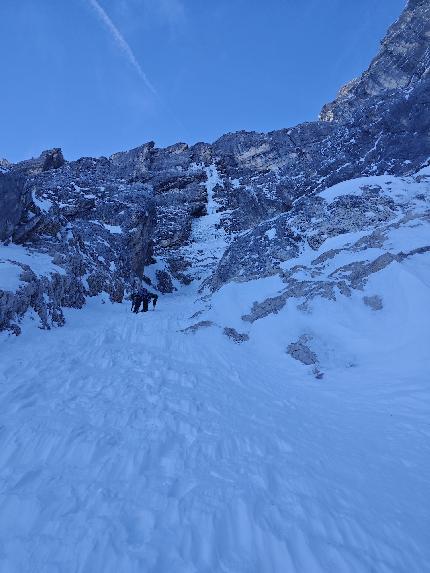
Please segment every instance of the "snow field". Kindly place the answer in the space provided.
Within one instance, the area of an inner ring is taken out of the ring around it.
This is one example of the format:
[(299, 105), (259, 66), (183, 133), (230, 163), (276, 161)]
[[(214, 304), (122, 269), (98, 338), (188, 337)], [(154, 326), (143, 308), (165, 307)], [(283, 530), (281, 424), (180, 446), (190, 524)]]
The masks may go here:
[[(29, 326), (21, 337), (3, 340), (0, 367), (0, 486), (0, 570), (13, 573), (30, 571), (117, 572), (365, 572), (423, 572), (429, 563), (428, 472), (428, 388), (419, 371), (403, 369), (392, 382), (386, 377), (396, 371), (392, 363), (362, 362), (368, 347), (363, 343), (356, 368), (340, 369), (334, 361), (322, 381), (315, 381), (305, 368), (274, 348), (271, 355), (261, 343), (266, 318), (257, 324), (255, 343), (236, 345), (213, 327), (188, 336), (178, 332), (194, 309), (194, 292), (190, 289), (182, 294), (161, 298), (158, 310), (134, 316), (125, 305), (113, 305), (94, 298), (83, 311), (68, 311), (67, 327), (45, 333)], [(287, 316), (278, 315), (279, 331), (287, 324)], [(344, 323), (345, 334), (352, 332), (353, 323)], [(343, 315), (330, 315), (334, 324)], [(369, 320), (378, 321), (374, 311)]]

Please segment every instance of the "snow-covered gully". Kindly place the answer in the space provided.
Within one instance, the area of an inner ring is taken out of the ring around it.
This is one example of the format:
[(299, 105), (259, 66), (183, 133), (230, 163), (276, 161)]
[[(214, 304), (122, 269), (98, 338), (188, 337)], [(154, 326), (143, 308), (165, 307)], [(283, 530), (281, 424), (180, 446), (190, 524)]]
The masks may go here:
[(428, 422), (420, 385), (413, 376), (388, 386), (384, 373), (373, 372), (372, 380), (366, 378), (366, 370), (343, 370), (341, 377), (297, 379), (286, 362), (261, 360), (257, 346), (235, 344), (213, 328), (186, 336), (178, 331), (193, 308), (194, 291), (163, 297), (158, 310), (134, 316), (125, 305), (113, 305), (94, 298), (83, 311), (68, 311), (67, 327), (44, 333), (28, 326), (21, 337), (3, 340), (0, 367), (0, 570), (6, 573), (47, 572), (158, 572), (297, 572), (424, 573), (429, 562), (428, 483), (421, 453), (428, 449)]
[[(316, 120), (268, 132), (242, 131), (226, 133), (213, 142), (179, 143), (160, 148), (152, 141), (109, 156), (70, 159), (58, 148), (45, 150), (39, 156), (14, 163), (0, 159), (0, 573), (430, 573), (430, 50), (430, 0), (405, 0), (406, 7), (384, 37), (379, 52), (362, 74), (342, 87)], [(16, 112), (11, 115), (10, 152), (35, 148), (52, 137), (27, 125), (19, 105)], [(143, 314), (130, 313), (130, 299), (145, 298), (144, 287), (159, 295), (157, 307)], [(102, 153), (92, 121), (90, 138), (60, 136), (68, 151), (93, 141)], [(135, 138), (126, 125), (138, 127), (144, 116), (124, 118), (117, 144)], [(183, 97), (199, 97), (207, 120), (211, 103), (184, 83)], [(274, 93), (268, 73), (259, 78), (257, 65), (253, 79)], [(153, 127), (157, 106), (151, 105), (143, 134)], [(321, 39), (308, 29), (304, 39), (310, 47)], [(111, 129), (111, 114), (104, 114), (103, 134)], [(256, 103), (263, 116), (270, 99)]]

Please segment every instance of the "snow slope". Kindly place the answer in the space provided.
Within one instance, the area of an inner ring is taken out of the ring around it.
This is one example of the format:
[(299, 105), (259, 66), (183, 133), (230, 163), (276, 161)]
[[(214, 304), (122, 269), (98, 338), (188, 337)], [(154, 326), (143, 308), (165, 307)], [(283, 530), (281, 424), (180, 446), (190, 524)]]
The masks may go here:
[[(2, 340), (0, 368), (0, 492), (0, 570), (7, 572), (247, 572), (391, 572), (424, 573), (430, 566), (428, 383), (429, 359), (422, 344), (416, 348), (410, 328), (418, 328), (428, 342), (429, 326), (419, 304), (428, 296), (428, 284), (405, 270), (398, 280), (382, 317), (354, 299), (345, 299), (344, 307), (323, 300), (316, 320), (326, 319), (330, 341), (345, 351), (355, 349), (356, 367), (343, 368), (333, 359), (322, 380), (316, 380), (273, 342), (286, 326), (281, 314), (257, 322), (255, 335), (248, 344), (236, 345), (214, 327), (186, 335), (179, 332), (195, 309), (193, 288), (161, 299), (156, 311), (133, 316), (125, 305), (113, 305), (94, 298), (83, 311), (67, 311), (67, 327), (48, 332), (27, 326), (21, 337)], [(419, 296), (396, 319), (391, 309), (412, 285)], [(380, 337), (393, 329), (387, 344)]]
[[(430, 399), (430, 277), (429, 222), (423, 193), (428, 191), (426, 181), (376, 181), (405, 203), (405, 211), (379, 229), (379, 240), (363, 242), (367, 231), (348, 232), (327, 238), (318, 249), (306, 248), (278, 274), (252, 281), (228, 283), (211, 295), (198, 293), (199, 280), (171, 295), (160, 297), (157, 310), (134, 316), (126, 304), (111, 304), (106, 295), (90, 299), (82, 311), (66, 309), (66, 327), (45, 332), (37, 329), (38, 319), (27, 312), (22, 336), (0, 338), (0, 573), (173, 573), (423, 573), (430, 570)], [(186, 255), (197, 263), (195, 277), (203, 281), (226, 247), (212, 194), (218, 175), (211, 169), (208, 214), (196, 221)], [(292, 297), (283, 272), (293, 265), (304, 285), (352, 271), (349, 288), (333, 297), (322, 290), (305, 299), (298, 288)], [(292, 343), (304, 341), (314, 362), (303, 364), (288, 350)], [(286, 293), (281, 305), (250, 319), (256, 302), (262, 304)], [(360, 194), (356, 181), (343, 186), (343, 194)], [(389, 264), (358, 267), (390, 254)], [(340, 187), (323, 192), (329, 202), (340, 196)]]

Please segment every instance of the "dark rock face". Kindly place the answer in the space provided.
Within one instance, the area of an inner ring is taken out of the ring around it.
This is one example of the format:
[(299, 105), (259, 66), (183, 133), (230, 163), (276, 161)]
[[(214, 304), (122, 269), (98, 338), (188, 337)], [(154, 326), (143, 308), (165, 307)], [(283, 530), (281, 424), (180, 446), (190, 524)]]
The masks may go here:
[(391, 26), (381, 45), (380, 52), (371, 63), (367, 71), (359, 78), (353, 80), (341, 89), (335, 101), (329, 104), (325, 105), (321, 113), (321, 119), (328, 121), (341, 121), (353, 119), (357, 109), (362, 106), (370, 104), (368, 112), (383, 99), (387, 101), (392, 97), (396, 99), (399, 95), (399, 91), (407, 90), (411, 92), (423, 82), (427, 82), (429, 77), (430, 55), (429, 49), (430, 33), (430, 6), (427, 0), (409, 0), (407, 7), (398, 21)]
[(54, 148), (43, 152), (39, 157), (23, 161), (14, 166), (14, 170), (18, 171), (26, 175), (40, 173), (42, 172), (60, 168), (65, 162), (62, 152), (60, 148)]
[(161, 270), (156, 271), (157, 286), (157, 290), (163, 294), (171, 293), (174, 292), (175, 288), (173, 285), (172, 280), (168, 272)]
[(343, 195), (331, 202), (327, 202), (320, 196), (306, 196), (297, 200), (290, 211), (271, 220), (262, 222), (254, 228), (242, 234), (230, 244), (208, 282), (212, 290), (216, 290), (226, 283), (232, 280), (239, 282), (281, 273), (282, 263), (293, 260), (308, 246), (315, 252), (328, 238), (361, 230), (372, 230), (395, 218), (401, 207), (377, 185), (371, 186), (363, 184), (360, 195)]
[(25, 178), (18, 174), (8, 173), (0, 174), (0, 240), (4, 240), (10, 238), (25, 214), (28, 207), (31, 201), (31, 196), (25, 188)]
[(155, 206), (149, 200), (145, 210), (135, 211), (131, 222), (132, 228), (129, 232), (130, 236), (129, 242), (130, 256), (130, 270), (138, 277), (142, 278), (144, 274), (144, 269), (146, 264), (152, 262), (153, 248), (153, 243), (152, 236), (156, 220)]
[[(370, 187), (358, 197), (349, 196), (328, 204), (317, 196), (318, 192), (337, 183), (362, 176), (389, 174), (400, 176), (412, 176), (430, 157), (430, 14), (428, 0), (411, 0), (397, 22), (389, 29), (378, 54), (364, 74), (341, 89), (335, 101), (323, 107), (320, 120), (268, 133), (242, 132), (227, 134), (212, 144), (200, 143), (190, 147), (182, 142), (161, 150), (150, 142), (130, 151), (117, 153), (108, 158), (83, 158), (73, 162), (65, 161), (60, 149), (47, 150), (40, 157), (13, 165), (3, 160), (0, 164), (0, 240), (8, 239), (51, 256), (69, 278), (63, 295), (54, 297), (59, 305), (76, 303), (79, 288), (83, 298), (105, 291), (117, 302), (138, 281), (155, 282), (160, 292), (166, 293), (199, 277), (213, 290), (230, 281), (242, 281), (282, 272), (282, 265), (295, 257), (307, 245), (316, 250), (327, 237), (364, 228), (375, 234), (376, 224), (390, 221), (399, 208), (388, 195)], [(17, 307), (10, 303), (9, 324), (25, 312), (25, 304)], [(213, 236), (223, 237), (224, 246), (213, 247)], [(313, 283), (308, 288), (325, 291), (331, 288)], [(209, 236), (203, 225), (213, 225)], [(295, 289), (293, 276), (289, 288)]]

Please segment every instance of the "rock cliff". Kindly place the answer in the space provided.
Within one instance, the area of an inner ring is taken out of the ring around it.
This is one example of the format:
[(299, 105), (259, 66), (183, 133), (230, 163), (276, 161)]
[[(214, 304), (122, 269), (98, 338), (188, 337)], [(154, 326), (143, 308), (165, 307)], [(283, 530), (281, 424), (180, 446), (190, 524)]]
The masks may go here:
[[(341, 89), (335, 101), (324, 106), (318, 121), (268, 133), (242, 132), (227, 134), (212, 144), (201, 143), (191, 146), (181, 143), (159, 150), (152, 141), (130, 151), (115, 154), (108, 158), (84, 158), (70, 162), (65, 160), (60, 149), (45, 151), (39, 158), (12, 164), (2, 159), (0, 166), (0, 270), (12, 265), (23, 270), (13, 288), (0, 284), (0, 328), (19, 332), (19, 322), (29, 309), (37, 312), (43, 327), (62, 323), (62, 306), (82, 307), (86, 297), (105, 292), (117, 303), (142, 281), (161, 292), (170, 292), (196, 280), (203, 281), (202, 288), (212, 292), (229, 281), (243, 281), (282, 272), (282, 264), (295, 258), (305, 244), (316, 251), (326, 238), (356, 230), (369, 231), (369, 237), (380, 228), (398, 220), (402, 208), (380, 183), (363, 186), (359, 197), (343, 198), (328, 205), (318, 194), (328, 187), (359, 177), (395, 176), (412, 178), (430, 157), (430, 8), (426, 0), (410, 0), (397, 22), (388, 31), (379, 53), (364, 74)], [(36, 271), (41, 256), (49, 260), (48, 271)], [(337, 286), (351, 289), (351, 281), (339, 279)], [(294, 273), (289, 276), (289, 289), (294, 287)], [(262, 311), (255, 308), (251, 319)]]

